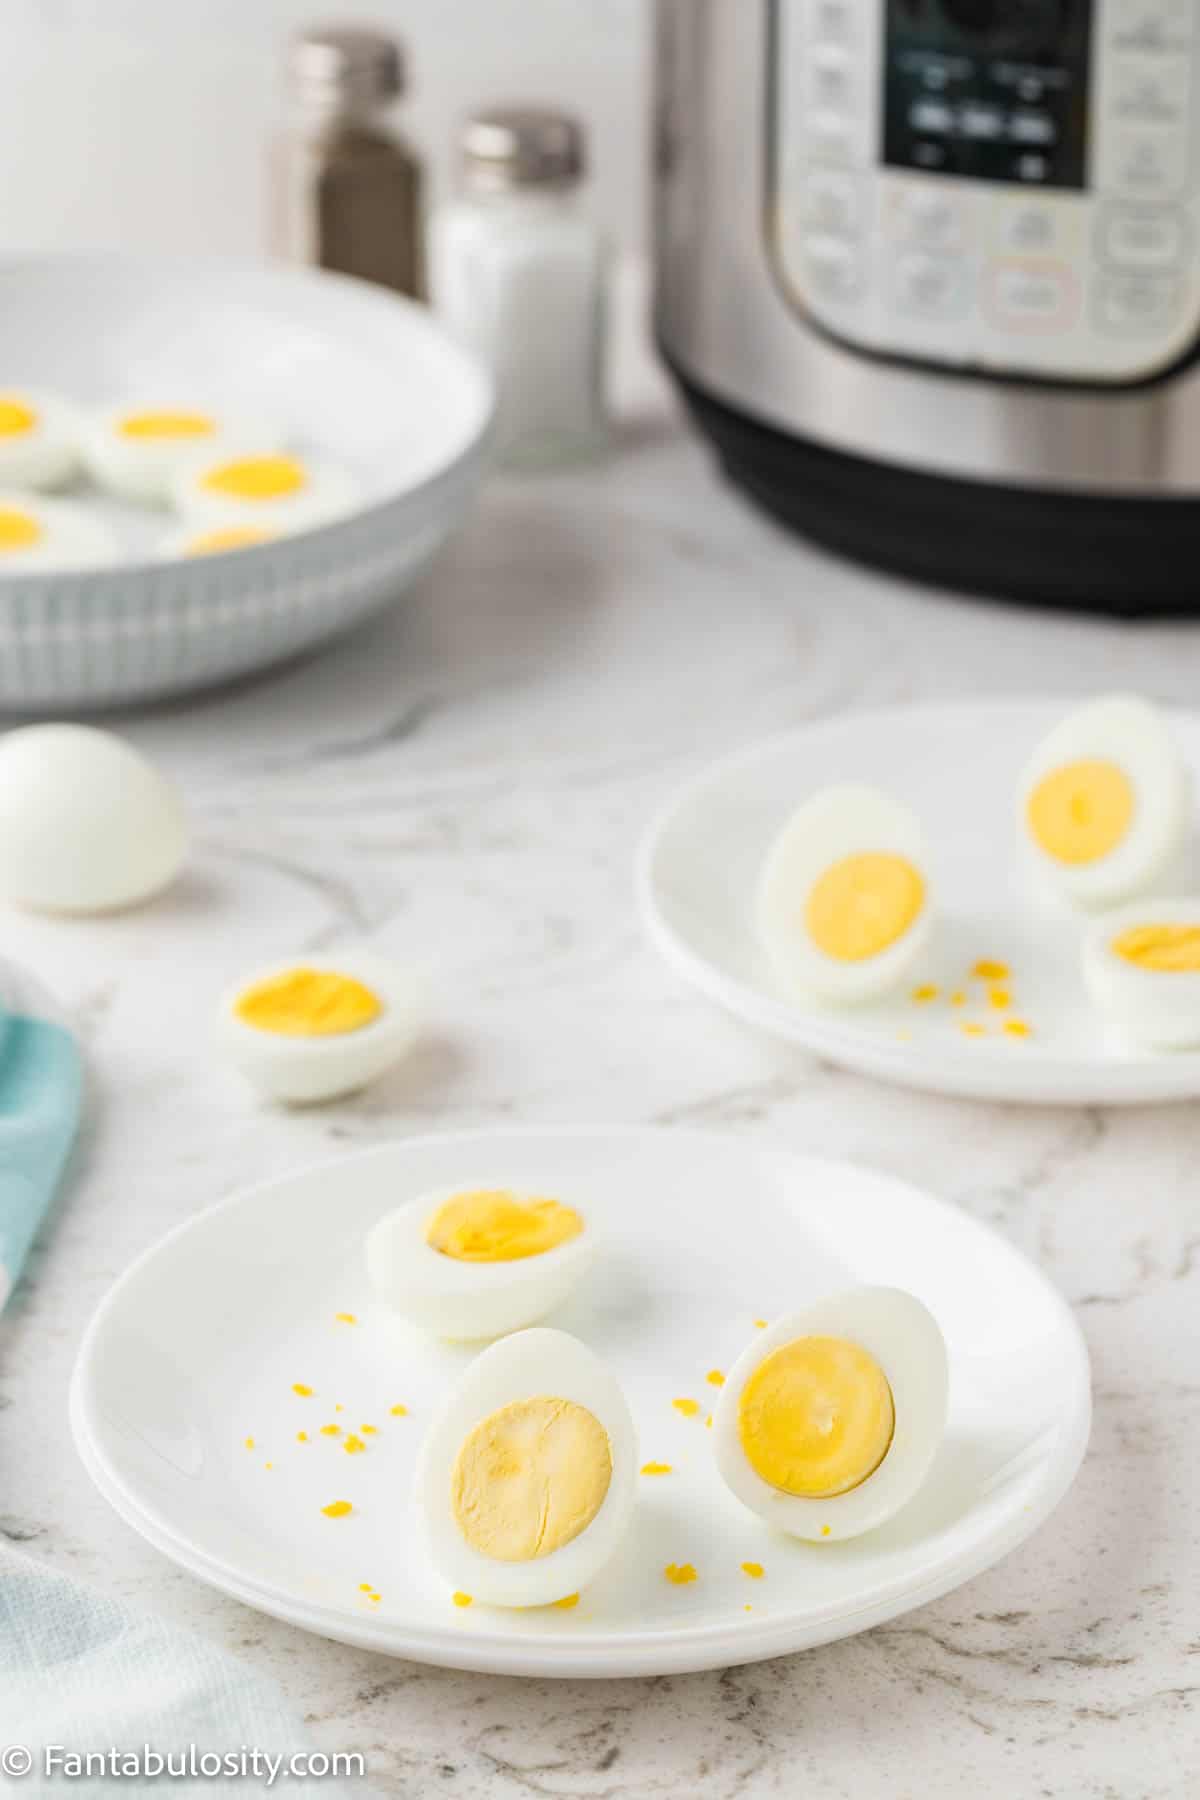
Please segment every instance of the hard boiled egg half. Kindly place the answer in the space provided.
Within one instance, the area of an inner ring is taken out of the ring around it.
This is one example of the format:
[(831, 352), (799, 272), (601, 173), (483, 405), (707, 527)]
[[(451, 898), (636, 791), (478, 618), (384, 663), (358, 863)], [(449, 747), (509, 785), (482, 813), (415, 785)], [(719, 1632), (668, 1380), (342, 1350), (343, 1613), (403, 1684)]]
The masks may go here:
[(1086, 704), (1062, 720), (1034, 751), (1019, 787), (1019, 826), (1038, 876), (1069, 903), (1084, 908), (1107, 908), (1169, 884), (1186, 841), (1191, 801), (1191, 778), (1163, 717), (1153, 706), (1137, 696), (1113, 695)]
[(734, 1495), (765, 1521), (790, 1535), (818, 1542), (848, 1539), (880, 1526), (909, 1501), (923, 1484), (942, 1440), (947, 1412), (948, 1370), (946, 1346), (934, 1318), (918, 1300), (899, 1289), (867, 1287), (822, 1300), (772, 1324), (745, 1351), (727, 1377), (714, 1417), (714, 1445), (719, 1471)]
[(1155, 1049), (1179, 1049), (1200, 1046), (1200, 900), (1165, 899), (1133, 903), (1096, 921), (1085, 937), (1082, 954), (1085, 983), (1096, 1005), (1133, 1041)]
[(96, 483), (115, 495), (142, 504), (163, 505), (170, 499), (173, 482), (200, 457), (212, 461), (235, 443), (268, 442), (274, 434), (269, 427), (244, 420), (232, 421), (197, 400), (176, 395), (124, 402), (90, 418), (83, 428), (84, 459)]
[(449, 1395), (421, 1450), (414, 1489), (433, 1563), (461, 1599), (508, 1607), (540, 1607), (577, 1596), (610, 1561), (629, 1525), (633, 1509), (637, 1462), (636, 1437), (628, 1406), (615, 1377), (587, 1346), (563, 1332), (537, 1328), (508, 1337), (485, 1350), (467, 1369)]
[(39, 390), (0, 388), (0, 487), (45, 489), (60, 486), (73, 475), (78, 467), (80, 427), (75, 413), (64, 400)]
[(907, 809), (882, 792), (866, 786), (844, 785), (823, 789), (795, 812), (770, 847), (759, 883), (756, 916), (759, 939), (779, 979), (790, 990), (831, 1003), (853, 1004), (881, 997), (904, 983), (926, 944), (932, 923), (925, 853), (919, 824)]
[(475, 1339), (499, 1336), (533, 1323), (563, 1303), (590, 1266), (594, 1252), (591, 1232), (582, 1214), (555, 1198), (490, 1186), (468, 1185), (421, 1196), (385, 1216), (370, 1232), (365, 1243), (368, 1276), (377, 1295), (413, 1322), (446, 1338)]
[(361, 951), (267, 967), (229, 991), (221, 1003), (218, 1019), (219, 1046), (267, 1098), (301, 1105), (353, 1093), (378, 1077), (407, 1052), (418, 1030), (418, 1010), (413, 990), (399, 970), (381, 958)]
[(15, 493), (0, 493), (0, 573), (28, 575), (111, 565), (117, 558), (116, 543), (104, 526), (80, 508), (61, 500), (51, 500)]
[(199, 527), (223, 528), (249, 524), (275, 532), (292, 532), (323, 524), (351, 510), (358, 500), (358, 486), (348, 472), (327, 459), (252, 445), (224, 448), (215, 456), (191, 462), (172, 481), (173, 498), (180, 512)]

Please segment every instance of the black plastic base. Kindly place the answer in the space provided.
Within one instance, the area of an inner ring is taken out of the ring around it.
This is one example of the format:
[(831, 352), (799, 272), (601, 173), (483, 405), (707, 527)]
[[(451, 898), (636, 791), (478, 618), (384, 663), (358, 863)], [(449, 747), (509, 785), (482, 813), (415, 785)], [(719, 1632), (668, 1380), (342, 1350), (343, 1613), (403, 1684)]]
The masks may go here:
[(673, 367), (673, 372), (701, 429), (712, 439), (730, 478), (773, 515), (837, 551), (926, 583), (1020, 602), (1133, 616), (1200, 614), (1200, 499), (1084, 496), (1069, 491), (1046, 492), (929, 475), (835, 451), (764, 425), (718, 401)]

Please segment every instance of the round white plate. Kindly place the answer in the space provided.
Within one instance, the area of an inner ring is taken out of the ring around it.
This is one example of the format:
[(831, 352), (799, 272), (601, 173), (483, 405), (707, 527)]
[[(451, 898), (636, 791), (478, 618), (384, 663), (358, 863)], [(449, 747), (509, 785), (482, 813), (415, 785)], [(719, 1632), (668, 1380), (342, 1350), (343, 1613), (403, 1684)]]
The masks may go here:
[[(994, 1562), (1037, 1529), (1069, 1487), (1084, 1452), (1091, 1416), (1086, 1348), (1066, 1305), (1041, 1274), (1006, 1243), (958, 1211), (883, 1175), (701, 1133), (587, 1129), (487, 1132), (386, 1145), (255, 1188), (195, 1218), (148, 1253), (115, 1285), (86, 1332), (70, 1402), (76, 1443), (99, 1488), (134, 1528), (183, 1567), (252, 1606), (333, 1638), (418, 1660), (477, 1670), (542, 1675), (614, 1676), (691, 1670), (769, 1657), (857, 1632), (938, 1596)], [(584, 1209), (599, 1239), (597, 1264), (581, 1291), (549, 1321), (578, 1335), (608, 1361), (625, 1387), (639, 1434), (639, 1461), (670, 1462), (672, 1475), (640, 1478), (636, 1517), (623, 1550), (572, 1611), (460, 1609), (422, 1556), (408, 1493), (420, 1435), (445, 1388), (474, 1352), (427, 1338), (372, 1302), (363, 1270), (362, 1235), (390, 1207), (429, 1188), (482, 1182), (559, 1195)], [(914, 1502), (884, 1528), (855, 1542), (815, 1547), (774, 1535), (730, 1496), (716, 1474), (703, 1417), (682, 1418), (673, 1398), (713, 1399), (706, 1372), (729, 1367), (760, 1319), (857, 1282), (898, 1284), (919, 1295), (935, 1311), (950, 1346), (951, 1392), (949, 1431), (931, 1477)], [(364, 1453), (349, 1455), (320, 1427), (377, 1425)], [(699, 1579), (681, 1588), (664, 1579), (665, 1565), (691, 1562)], [(331, 1521), (320, 1509), (335, 1498), (353, 1502), (352, 1515)], [(742, 1561), (762, 1563), (764, 1578), (748, 1579)]]
[(122, 504), (80, 482), (67, 496), (104, 520), (123, 549), (119, 565), (89, 570), (0, 574), (0, 705), (23, 711), (65, 705), (105, 705), (163, 695), (248, 673), (309, 648), (392, 601), (413, 581), (465, 514), (482, 475), (493, 400), (489, 378), (424, 309), (380, 288), (322, 271), (86, 254), (0, 259), (0, 304), (4, 321), (3, 382), (56, 392), (81, 410), (176, 394), (220, 412), (276, 426), (289, 447), (343, 465), (359, 487), (360, 503), (330, 523), (233, 553), (163, 560), (162, 545), (181, 528), (169, 513)]
[[(807, 727), (753, 747), (712, 766), (673, 800), (651, 828), (639, 853), (637, 881), (640, 908), (653, 942), (687, 979), (738, 1017), (844, 1066), (911, 1087), (976, 1098), (1038, 1104), (1137, 1104), (1200, 1096), (1200, 1053), (1157, 1053), (1123, 1044), (1097, 1014), (1084, 990), (1079, 950), (1087, 919), (1048, 903), (1027, 884), (1017, 843), (1015, 797), (1022, 767), (1039, 738), (1071, 708), (1072, 702), (999, 701), (916, 707), (852, 715)], [(817, 789), (843, 780), (880, 786), (913, 809), (926, 831), (938, 917), (931, 951), (899, 999), (844, 1011), (806, 1007), (781, 989), (756, 939), (752, 914), (757, 881), (769, 844), (792, 810)], [(969, 975), (980, 959), (1009, 965), (1012, 1007), (1003, 1013), (990, 1006), (989, 984)], [(1171, 721), (1182, 752), (1200, 784), (1200, 716), (1174, 713)], [(1015, 1039), (1002, 1031), (1006, 1017), (1029, 1023), (1032, 1035)], [(938, 988), (937, 1000), (918, 1005), (911, 989), (928, 982)], [(983, 1026), (983, 1036), (964, 1034), (963, 1025)]]

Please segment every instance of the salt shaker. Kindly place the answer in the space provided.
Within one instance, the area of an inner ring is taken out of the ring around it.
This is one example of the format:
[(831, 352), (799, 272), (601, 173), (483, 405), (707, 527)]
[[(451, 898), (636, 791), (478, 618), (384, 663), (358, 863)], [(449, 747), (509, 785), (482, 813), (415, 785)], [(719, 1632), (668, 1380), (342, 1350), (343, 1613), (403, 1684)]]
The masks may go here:
[(430, 242), (433, 301), (452, 331), (492, 369), (497, 389), (496, 443), (499, 457), (511, 466), (544, 467), (593, 452), (603, 438), (604, 252), (601, 237), (580, 204), (586, 142), (576, 120), (552, 111), (523, 108), (487, 110), (470, 118), (462, 132), (460, 193), (436, 218)]
[(273, 148), (271, 179), (271, 247), (285, 261), (310, 264), (371, 280), (418, 299), (424, 293), (422, 196), (423, 174), (419, 157), (391, 125), (386, 116), (406, 85), (402, 49), (390, 36), (367, 29), (333, 26), (307, 29), (291, 40), (287, 68), (294, 116), (290, 127)]

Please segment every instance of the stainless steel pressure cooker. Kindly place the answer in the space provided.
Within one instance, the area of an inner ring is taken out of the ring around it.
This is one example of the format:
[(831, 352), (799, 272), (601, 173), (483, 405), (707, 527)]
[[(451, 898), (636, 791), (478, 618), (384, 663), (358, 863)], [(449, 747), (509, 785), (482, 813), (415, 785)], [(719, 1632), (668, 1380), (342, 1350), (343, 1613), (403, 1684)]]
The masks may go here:
[(664, 353), (732, 477), (777, 515), (836, 548), (923, 579), (1030, 600), (1130, 612), (1200, 610), (1200, 0), (659, 0), (656, 166), (657, 335)]

